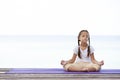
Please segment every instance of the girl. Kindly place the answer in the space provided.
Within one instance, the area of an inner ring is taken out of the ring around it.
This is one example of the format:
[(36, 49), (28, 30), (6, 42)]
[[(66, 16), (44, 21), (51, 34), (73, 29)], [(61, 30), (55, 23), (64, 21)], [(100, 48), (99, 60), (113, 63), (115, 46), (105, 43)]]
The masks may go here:
[(88, 71), (86, 72), (93, 71), (98, 71), (102, 68), (101, 67), (104, 63), (104, 61), (101, 61), (99, 62), (95, 59), (94, 54), (94, 50), (92, 46), (90, 44), (90, 36), (88, 31), (86, 30), (81, 30), (78, 36), (78, 45), (76, 48), (75, 46), (74, 53), (71, 59), (67, 61), (63, 60), (61, 61), (61, 65), (63, 65), (64, 69), (68, 71)]

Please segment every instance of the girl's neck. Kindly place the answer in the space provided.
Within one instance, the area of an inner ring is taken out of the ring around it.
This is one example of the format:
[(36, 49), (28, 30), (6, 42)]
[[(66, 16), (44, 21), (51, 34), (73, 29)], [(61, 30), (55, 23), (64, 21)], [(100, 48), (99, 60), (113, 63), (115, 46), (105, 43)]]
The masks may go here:
[(87, 47), (88, 46), (87, 43), (81, 43), (80, 46), (83, 47)]

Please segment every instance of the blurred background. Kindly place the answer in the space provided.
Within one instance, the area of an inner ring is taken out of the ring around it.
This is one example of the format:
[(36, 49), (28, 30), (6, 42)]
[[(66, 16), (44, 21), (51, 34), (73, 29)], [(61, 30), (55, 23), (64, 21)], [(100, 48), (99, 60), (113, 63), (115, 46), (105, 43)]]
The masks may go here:
[(97, 60), (104, 60), (105, 64), (102, 68), (108, 69), (112, 69), (112, 68), (116, 69), (120, 68), (119, 59), (120, 53), (119, 55), (120, 49), (119, 51), (120, 45), (120, 33), (119, 29), (120, 23), (120, 1), (118, 0), (1, 0), (0, 3), (0, 68), (63, 68), (60, 64), (61, 59), (67, 60), (71, 58), (72, 56), (74, 47), (77, 45), (77, 36), (80, 30), (85, 29), (86, 29), (90, 32), (91, 40), (91, 45), (94, 47), (95, 51), (95, 56)]

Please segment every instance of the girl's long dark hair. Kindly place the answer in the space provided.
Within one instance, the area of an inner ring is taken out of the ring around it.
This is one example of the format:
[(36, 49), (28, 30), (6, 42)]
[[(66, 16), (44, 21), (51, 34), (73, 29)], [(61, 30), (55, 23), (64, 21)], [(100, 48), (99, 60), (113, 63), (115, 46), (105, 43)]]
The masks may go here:
[(89, 41), (88, 45), (88, 49), (87, 53), (88, 51), (87, 56), (88, 58), (90, 54), (90, 36), (88, 31), (86, 30), (82, 30), (79, 32), (78, 39), (78, 47), (79, 45), (78, 50), (78, 57), (81, 58), (82, 58), (81, 55), (80, 46), (80, 42), (79, 37), (80, 37), (82, 32), (87, 32), (89, 36), (88, 37), (88, 43)]

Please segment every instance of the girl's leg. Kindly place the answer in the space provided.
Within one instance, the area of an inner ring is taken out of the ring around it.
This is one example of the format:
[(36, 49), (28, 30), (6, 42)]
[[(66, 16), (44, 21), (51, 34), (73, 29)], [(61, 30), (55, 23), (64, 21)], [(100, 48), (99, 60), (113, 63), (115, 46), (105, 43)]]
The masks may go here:
[(99, 71), (101, 67), (100, 65), (99, 67), (99, 65), (87, 62), (78, 62), (76, 63), (71, 63), (64, 65), (64, 69), (67, 71), (76, 71), (89, 72)]
[(86, 67), (82, 68), (78, 67), (79, 66), (71, 65), (68, 69), (68, 71), (79, 71), (84, 72), (88, 72), (88, 68), (84, 68)]
[(66, 64), (63, 66), (66, 71), (76, 71), (89, 72), (99, 71), (101, 67), (100, 65), (99, 67), (99, 65), (88, 62), (78, 62), (76, 63), (70, 63)]
[(87, 67), (89, 72), (90, 72), (93, 71), (91, 72), (98, 71), (101, 69), (101, 66), (97, 64), (89, 63), (88, 64), (86, 67)]
[(81, 71), (85, 72), (88, 71), (88, 68), (87, 68), (83, 66), (87, 64), (83, 62), (78, 62), (80, 63), (70, 63), (65, 65), (64, 68), (65, 70), (70, 71)]

